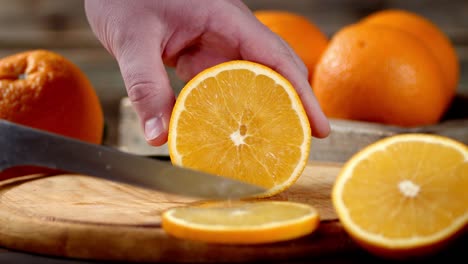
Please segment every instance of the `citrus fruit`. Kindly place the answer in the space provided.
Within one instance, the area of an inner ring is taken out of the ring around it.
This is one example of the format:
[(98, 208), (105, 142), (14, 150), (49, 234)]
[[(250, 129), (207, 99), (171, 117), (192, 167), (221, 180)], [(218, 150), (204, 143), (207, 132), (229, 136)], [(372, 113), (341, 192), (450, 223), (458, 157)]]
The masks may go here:
[(227, 177), (257, 185), (269, 190), (260, 196), (270, 196), (280, 192), (294, 183), (304, 170), (309, 154), (311, 139), (310, 125), (301, 102), (292, 85), (278, 73), (263, 65), (247, 61), (229, 61), (204, 70), (187, 83), (177, 98), (169, 124), (168, 147), (171, 160), (173, 164)]
[[(74, 138), (96, 144), (100, 144), (102, 140), (104, 123), (103, 112), (96, 93), (86, 77), (77, 66), (59, 54), (45, 50), (31, 50), (15, 54), (0, 59), (0, 118), (24, 125)], [(0, 173), (0, 179), (39, 172), (50, 171), (44, 169), (32, 167), (17, 167)]]
[(306, 17), (292, 12), (279, 10), (260, 10), (253, 12), (257, 19), (288, 43), (289, 45), (301, 59), (308, 69), (310, 79), (314, 74), (316, 64), (320, 56), (325, 49), (328, 43), (328, 37), (320, 30), (321, 29)]
[(356, 154), (345, 164), (338, 176), (332, 190), (332, 200), (338, 216), (346, 231), (367, 249), (376, 254), (388, 257), (402, 257), (419, 256), (441, 248), (468, 224), (468, 146), (447, 137), (425, 134), (401, 134), (377, 141)]
[(363, 19), (361, 23), (375, 24), (389, 26), (405, 31), (413, 35), (423, 42), (435, 58), (440, 66), (441, 71), (443, 72), (446, 84), (445, 87), (446, 96), (451, 100), (456, 93), (459, 77), (460, 67), (455, 49), (449, 38), (445, 34), (438, 26), (428, 19), (416, 13), (409, 11), (393, 9), (376, 12)]
[(217, 202), (202, 206), (195, 206), (177, 207), (164, 212), (162, 216), (162, 227), (169, 234), (179, 238), (213, 243), (234, 244), (251, 244), (268, 243), (289, 240), (307, 235), (316, 230), (319, 224), (319, 215), (316, 209), (308, 205), (294, 202), (276, 201), (259, 201), (251, 202)]
[(332, 118), (356, 120), (409, 127), (427, 125), (437, 123), (441, 118), (449, 102), (445, 96), (443, 75), (438, 64), (429, 51), (420, 41), (408, 33), (394, 28), (384, 26), (363, 24), (354, 24), (346, 27), (337, 32), (332, 39), (317, 65), (316, 72), (312, 85), (317, 98), (325, 114)]
[(100, 144), (102, 140), (104, 123), (102, 109), (95, 91), (86, 77), (75, 65), (57, 53), (44, 50), (33, 50), (11, 55), (0, 60), (0, 118), (21, 124), (71, 137), (93, 143)]

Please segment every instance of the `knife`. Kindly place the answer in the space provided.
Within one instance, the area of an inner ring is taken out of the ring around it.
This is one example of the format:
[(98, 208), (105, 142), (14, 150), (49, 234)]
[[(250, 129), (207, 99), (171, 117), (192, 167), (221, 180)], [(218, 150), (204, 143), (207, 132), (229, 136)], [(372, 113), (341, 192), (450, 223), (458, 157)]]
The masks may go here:
[(124, 152), (111, 147), (88, 143), (83, 141), (49, 132), (21, 125), (4, 120), (0, 120), (0, 171), (14, 166), (27, 165), (40, 166), (93, 176), (113, 181), (117, 181), (159, 191), (186, 196), (213, 199), (233, 199), (247, 197), (267, 191), (260, 187), (224, 177), (173, 165), (167, 161), (161, 161)]

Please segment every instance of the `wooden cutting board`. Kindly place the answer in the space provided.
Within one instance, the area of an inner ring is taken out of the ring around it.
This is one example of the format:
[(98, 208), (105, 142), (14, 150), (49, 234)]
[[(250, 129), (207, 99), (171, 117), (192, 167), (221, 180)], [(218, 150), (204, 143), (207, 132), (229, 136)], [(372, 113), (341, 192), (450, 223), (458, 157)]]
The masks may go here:
[(184, 197), (166, 194), (82, 175), (65, 174), (50, 176), (32, 175), (0, 182), (0, 246), (18, 250), (43, 254), (78, 258), (108, 260), (166, 262), (210, 262), (272, 260), (288, 260), (299, 257), (324, 256), (356, 249), (355, 245), (344, 232), (338, 222), (330, 200), (330, 191), (335, 178), (340, 169), (339, 163), (310, 163), (300, 178), (290, 189), (270, 199), (295, 201), (311, 204), (319, 210), (322, 220), (319, 230), (313, 234), (299, 239), (272, 244), (239, 246), (211, 244), (176, 239), (166, 234), (162, 229), (160, 223), (160, 215), (164, 210), (176, 206), (183, 206), (198, 201)]

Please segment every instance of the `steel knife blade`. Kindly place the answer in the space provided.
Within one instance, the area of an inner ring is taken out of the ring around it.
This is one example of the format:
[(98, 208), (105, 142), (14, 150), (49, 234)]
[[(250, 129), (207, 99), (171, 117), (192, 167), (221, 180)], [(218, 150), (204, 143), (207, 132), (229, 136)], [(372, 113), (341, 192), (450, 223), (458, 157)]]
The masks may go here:
[(192, 197), (214, 199), (233, 199), (246, 197), (264, 192), (264, 188), (228, 178), (174, 165), (167, 161), (163, 161), (124, 152), (112, 147), (93, 144), (45, 131), (21, 125), (4, 120), (0, 120), (0, 171), (14, 166), (27, 165), (40, 166), (93, 176), (113, 181), (117, 181), (159, 191)]

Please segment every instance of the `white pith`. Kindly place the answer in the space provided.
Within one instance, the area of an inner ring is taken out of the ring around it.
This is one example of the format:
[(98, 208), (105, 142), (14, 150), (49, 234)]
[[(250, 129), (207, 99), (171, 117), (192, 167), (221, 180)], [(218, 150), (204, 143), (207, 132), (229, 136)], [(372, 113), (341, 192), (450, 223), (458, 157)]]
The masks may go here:
[[(342, 173), (335, 183), (333, 193), (336, 210), (342, 213), (340, 220), (343, 224), (356, 235), (378, 245), (383, 245), (398, 248), (406, 248), (415, 245), (419, 245), (422, 243), (429, 244), (433, 242), (440, 241), (459, 230), (468, 222), (468, 211), (463, 215), (456, 219), (450, 227), (442, 230), (429, 236), (398, 239), (388, 238), (378, 234), (370, 233), (354, 223), (340, 195), (343, 191), (345, 184), (351, 176), (354, 169), (360, 162), (373, 153), (384, 150), (389, 146), (396, 142), (417, 141), (439, 144), (449, 146), (457, 150), (463, 154), (465, 162), (468, 162), (468, 151), (464, 145), (453, 140), (437, 140), (438, 136), (418, 134), (408, 134), (390, 137), (379, 142), (377, 147), (376, 143), (372, 144), (358, 153), (349, 160), (344, 168)], [(405, 182), (402, 187), (408, 196), (416, 195), (419, 190), (417, 185), (414, 183)]]

